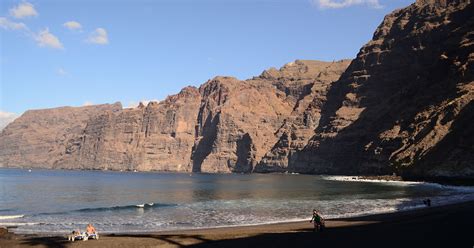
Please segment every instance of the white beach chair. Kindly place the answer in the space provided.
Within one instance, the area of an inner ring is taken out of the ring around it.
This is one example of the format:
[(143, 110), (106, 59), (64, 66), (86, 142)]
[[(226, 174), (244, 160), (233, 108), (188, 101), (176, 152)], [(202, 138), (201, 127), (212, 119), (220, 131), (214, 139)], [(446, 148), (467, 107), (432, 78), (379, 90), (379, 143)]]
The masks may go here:
[(88, 239), (94, 239), (98, 240), (99, 238), (99, 237), (98, 233), (94, 233), (96, 234), (88, 234)]
[(87, 233), (83, 233), (79, 234), (72, 234), (68, 235), (68, 241), (70, 241), (74, 242), (75, 240), (79, 240), (86, 241), (90, 238), (85, 234)]

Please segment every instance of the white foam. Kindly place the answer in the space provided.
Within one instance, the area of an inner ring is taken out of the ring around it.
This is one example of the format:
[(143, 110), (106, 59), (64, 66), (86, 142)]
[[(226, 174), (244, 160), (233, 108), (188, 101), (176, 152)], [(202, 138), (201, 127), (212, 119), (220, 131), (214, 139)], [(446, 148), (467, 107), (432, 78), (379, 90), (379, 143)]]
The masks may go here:
[(5, 216), (0, 216), (0, 220), (13, 219), (21, 218), (25, 216), (23, 215), (3, 215)]
[(0, 222), (0, 226), (10, 227), (13, 226), (22, 226), (37, 225), (41, 223), (31, 222), (22, 223), (10, 222)]
[(469, 193), (474, 193), (474, 186), (460, 186), (444, 185), (437, 183), (424, 182), (416, 181), (397, 181), (393, 180), (375, 179), (368, 179), (357, 176), (322, 176), (322, 179), (327, 180), (335, 181), (352, 182), (360, 182), (381, 183), (393, 185), (407, 186), (412, 185), (420, 185), (433, 187), (443, 189), (450, 190), (454, 190)]
[(407, 185), (422, 184), (425, 182), (407, 181), (397, 181), (393, 180), (373, 179), (368, 179), (357, 176), (322, 176), (322, 179), (327, 180), (335, 181), (352, 182), (364, 182), (383, 183), (396, 184), (403, 185)]

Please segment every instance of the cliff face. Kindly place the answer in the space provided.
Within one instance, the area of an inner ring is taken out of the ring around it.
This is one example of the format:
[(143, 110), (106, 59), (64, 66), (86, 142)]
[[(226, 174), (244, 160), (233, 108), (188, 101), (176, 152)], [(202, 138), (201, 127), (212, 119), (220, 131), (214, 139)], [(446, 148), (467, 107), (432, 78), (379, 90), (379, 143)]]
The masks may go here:
[(3, 129), (0, 135), (0, 165), (5, 166), (53, 167), (57, 163), (58, 159), (68, 155), (69, 153), (73, 152), (74, 146), (79, 144), (76, 138), (81, 135), (89, 120), (94, 118), (100, 115), (104, 112), (115, 112), (119, 111), (123, 108), (119, 102), (114, 104), (109, 104), (80, 107), (76, 108), (72, 107), (65, 107), (43, 110), (31, 110), (27, 111), (20, 117)]
[(66, 158), (57, 164), (61, 167), (75, 167), (91, 169), (135, 170), (184, 171), (189, 171), (190, 153), (193, 145), (195, 125), (200, 101), (200, 96), (198, 90), (192, 86), (182, 90), (179, 94), (171, 96), (159, 103), (151, 101), (146, 107), (142, 105), (133, 109), (126, 109), (116, 112), (108, 111), (90, 120), (80, 137), (68, 145), (77, 144), (77, 148)]
[(290, 172), (336, 174), (386, 174), (396, 172), (408, 177), (437, 177), (474, 178), (474, 65), (474, 5), (466, 0), (418, 0), (416, 3), (387, 15), (375, 32), (372, 40), (363, 47), (353, 61), (345, 60), (334, 62), (298, 60), (278, 69), (265, 70), (260, 76), (243, 81), (230, 77), (216, 77), (197, 88), (189, 87), (159, 103), (154, 102), (131, 109), (122, 109), (120, 104), (29, 111), (6, 127), (0, 135), (0, 166), (34, 166), (52, 168), (69, 168), (203, 172)]
[[(314, 96), (322, 95), (330, 83), (336, 80), (349, 64), (349, 60), (335, 62), (297, 61), (288, 64), (279, 70), (271, 69), (263, 72), (261, 76), (248, 80), (242, 81), (229, 77), (217, 77), (205, 83), (199, 88), (189, 87), (159, 103), (154, 102), (131, 109), (122, 109), (119, 104), (112, 108), (105, 108), (101, 106), (81, 108), (67, 108), (83, 118), (79, 120), (71, 116), (71, 111), (59, 111), (55, 109), (35, 111), (48, 123), (57, 118), (66, 119), (62, 126), (44, 124), (44, 131), (33, 128), (34, 132), (25, 132), (16, 126), (29, 125), (36, 117), (26, 113), (4, 129), (0, 141), (0, 163), (4, 166), (35, 166), (51, 168), (102, 169), (121, 170), (139, 170), (213, 172), (252, 172), (257, 164), (266, 156), (272, 155), (285, 133), (296, 132), (299, 127), (304, 131), (298, 133), (301, 143), (314, 135), (314, 123), (317, 123), (319, 109), (311, 110), (311, 105), (317, 106), (318, 100), (313, 100)], [(271, 159), (279, 164), (286, 163), (287, 159), (283, 154)], [(287, 154), (296, 147), (296, 138), (291, 147), (284, 148)], [(307, 115), (304, 120), (298, 116), (303, 113)], [(60, 133), (57, 135), (47, 136), (52, 133)], [(56, 153), (45, 152), (53, 149)]]
[[(284, 66), (279, 70), (273, 68), (263, 72), (261, 76), (245, 81), (240, 81), (234, 78), (224, 77), (218, 77), (209, 81), (199, 88), (203, 99), (198, 116), (198, 127), (196, 144), (192, 154), (193, 166), (193, 171), (210, 172), (240, 172), (265, 171), (256, 166), (264, 160), (268, 161), (270, 157), (272, 162), (280, 166), (287, 163), (289, 153), (297, 148), (314, 134), (314, 123), (319, 122), (318, 110), (314, 110), (310, 105), (318, 101), (314, 97), (323, 95), (328, 85), (339, 78), (340, 74), (346, 69), (350, 61), (346, 60), (334, 62), (306, 61), (298, 60)], [(278, 148), (288, 133), (298, 136), (287, 146)]]
[[(275, 172), (292, 171), (293, 161), (293, 154), (303, 149), (311, 137), (315, 135), (315, 129), (318, 125), (321, 117), (321, 108), (325, 102), (328, 89), (333, 82), (338, 80), (340, 76), (346, 69), (351, 60), (344, 60), (329, 64), (316, 61), (303, 63), (300, 61), (288, 64), (278, 71), (273, 69), (264, 72), (258, 79), (271, 84), (286, 94), (292, 103), (292, 109), (276, 132), (277, 139), (275, 144), (268, 150), (255, 168), (255, 172)], [(316, 69), (318, 68), (324, 68), (324, 70)], [(307, 65), (311, 62), (311, 66)]]
[(410, 6), (387, 15), (376, 31), (372, 40), (362, 48), (340, 80), (334, 83), (327, 94), (327, 100), (320, 111), (322, 116), (315, 135), (303, 150), (297, 154), (292, 168), (298, 172), (355, 174), (368, 173), (386, 173), (397, 172), (414, 177), (474, 177), (474, 153), (473, 116), (474, 82), (473, 78), (474, 66), (474, 6), (468, 1), (425, 1), (416, 2)]

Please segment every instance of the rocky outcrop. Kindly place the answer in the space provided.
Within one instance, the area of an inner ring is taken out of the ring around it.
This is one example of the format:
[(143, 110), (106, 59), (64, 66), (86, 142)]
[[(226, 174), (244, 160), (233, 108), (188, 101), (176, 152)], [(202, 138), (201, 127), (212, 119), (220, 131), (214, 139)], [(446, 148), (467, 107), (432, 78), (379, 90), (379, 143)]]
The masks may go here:
[(322, 106), (325, 102), (328, 89), (333, 82), (338, 80), (340, 76), (346, 69), (351, 60), (343, 60), (331, 63), (325, 63), (318, 61), (297, 61), (286, 65), (278, 71), (273, 69), (264, 72), (259, 78), (260, 80), (269, 81), (276, 87), (285, 93), (291, 101), (293, 106), (292, 111), (279, 128), (276, 133), (277, 141), (260, 161), (255, 169), (256, 172), (277, 172), (292, 171), (293, 161), (293, 154), (303, 149), (311, 137), (315, 135), (315, 128), (318, 126), (321, 115), (320, 111)]
[(363, 47), (353, 61), (346, 60), (331, 62), (297, 60), (278, 69), (272, 68), (249, 80), (240, 80), (230, 77), (216, 77), (197, 88), (188, 87), (160, 102), (154, 102), (131, 109), (123, 109), (119, 104), (29, 111), (6, 127), (0, 135), (0, 165), (57, 168), (200, 172), (290, 172), (328, 174), (401, 174), (406, 178), (474, 178), (474, 75), (474, 5), (468, 0), (418, 0), (414, 4), (387, 15), (375, 32), (372, 40)]
[(58, 162), (58, 166), (68, 168), (72, 166), (75, 168), (90, 169), (135, 170), (148, 171), (152, 170), (163, 171), (190, 171), (190, 157), (195, 137), (195, 129), (200, 100), (200, 95), (196, 87), (186, 87), (179, 94), (171, 96), (161, 102), (150, 102), (146, 107), (141, 104), (136, 108), (123, 110), (116, 112), (107, 111), (89, 121), (81, 136), (69, 144), (77, 144), (77, 148), (62, 160)]
[(387, 15), (376, 31), (372, 40), (362, 48), (340, 80), (334, 83), (327, 94), (327, 100), (320, 111), (322, 116), (315, 135), (303, 150), (297, 154), (292, 168), (296, 171), (309, 173), (374, 174), (401, 173), (408, 177), (474, 177), (474, 141), (472, 120), (473, 114), (474, 84), (473, 79), (474, 65), (474, 6), (468, 1), (425, 1), (416, 2), (410, 6)]
[(66, 156), (74, 151), (81, 142), (77, 139), (86, 127), (89, 120), (95, 118), (105, 112), (115, 113), (123, 108), (119, 102), (114, 104), (109, 104), (80, 107), (64, 107), (52, 109), (40, 110), (31, 110), (27, 111), (20, 117), (3, 129), (0, 136), (0, 166), (16, 167), (20, 166), (53, 168), (60, 158)]
[[(257, 166), (278, 144), (279, 140), (284, 133), (283, 128), (297, 122), (299, 113), (303, 112), (312, 100), (314, 95), (332, 81), (336, 80), (349, 64), (349, 60), (333, 62), (308, 61), (298, 60), (284, 66), (279, 70), (272, 68), (264, 72), (259, 76), (249, 80), (243, 81), (228, 77), (217, 77), (207, 82), (200, 87), (202, 101), (198, 117), (197, 138), (192, 155), (193, 171), (206, 172), (245, 172), (260, 171)], [(274, 159), (284, 161), (288, 160), (284, 155)], [(314, 130), (311, 131), (305, 138), (309, 138), (314, 134)], [(294, 148), (284, 148), (290, 151)]]
[[(161, 102), (151, 102), (146, 107), (142, 104), (136, 108), (124, 109), (119, 105), (115, 108), (104, 108), (100, 106), (92, 106), (85, 108), (68, 108), (87, 117), (80, 120), (72, 118), (67, 111), (59, 112), (55, 109), (38, 111), (46, 114), (42, 116), (45, 120), (60, 118), (69, 120), (62, 126), (49, 125), (44, 131), (24, 132), (14, 127), (24, 125), (30, 125), (32, 119), (27, 112), (2, 132), (0, 162), (3, 166), (38, 166), (52, 168), (94, 169), (158, 171), (203, 172), (252, 172), (264, 157), (272, 156), (280, 141), (287, 132), (294, 133), (300, 140), (294, 139), (291, 146), (284, 148), (287, 153), (296, 148), (300, 148), (302, 143), (314, 134), (313, 125), (317, 123), (320, 100), (313, 100), (314, 96), (323, 96), (329, 83), (336, 80), (349, 64), (349, 60), (333, 62), (305, 61), (301, 60), (290, 63), (279, 69), (270, 69), (263, 72), (261, 76), (243, 81), (230, 77), (217, 77), (205, 83), (199, 88), (189, 87)], [(285, 163), (288, 159), (283, 155), (271, 159), (277, 163)], [(44, 138), (55, 131), (66, 137), (56, 142), (57, 135)], [(71, 132), (71, 127), (77, 123), (82, 123)], [(58, 151), (53, 154), (44, 152), (51, 149)], [(17, 152), (18, 147), (23, 147), (23, 152)], [(35, 141), (30, 147), (23, 145)], [(12, 154), (17, 154), (16, 159), (12, 159)], [(307, 117), (299, 118), (303, 112)], [(36, 151), (30, 154), (26, 149)]]

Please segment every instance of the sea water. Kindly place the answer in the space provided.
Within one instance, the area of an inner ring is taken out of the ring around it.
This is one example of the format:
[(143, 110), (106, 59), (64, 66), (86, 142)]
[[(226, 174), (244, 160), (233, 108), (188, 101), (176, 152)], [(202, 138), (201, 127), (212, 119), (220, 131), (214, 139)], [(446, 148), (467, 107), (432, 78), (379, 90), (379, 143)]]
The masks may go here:
[(0, 169), (0, 226), (15, 226), (14, 233), (66, 233), (76, 229), (84, 229), (87, 223), (92, 223), (101, 233), (140, 232), (152, 232), (156, 231), (273, 223), (311, 219), (312, 208), (318, 209), (327, 218), (345, 217), (406, 210), (414, 208), (424, 207), (423, 200), (430, 197), (433, 206), (474, 199), (474, 187), (450, 187), (426, 183), (389, 182), (354, 180), (345, 177), (281, 174), (197, 174), (85, 171), (41, 170)]

